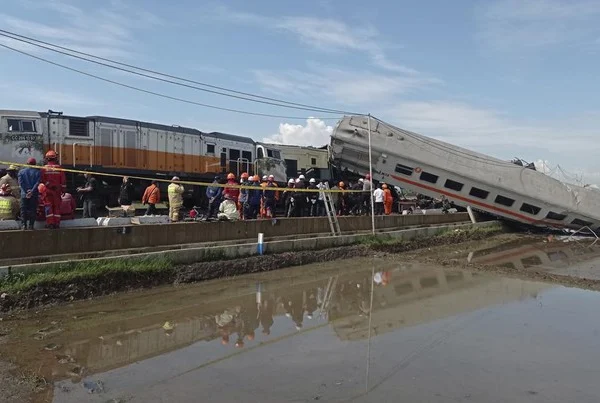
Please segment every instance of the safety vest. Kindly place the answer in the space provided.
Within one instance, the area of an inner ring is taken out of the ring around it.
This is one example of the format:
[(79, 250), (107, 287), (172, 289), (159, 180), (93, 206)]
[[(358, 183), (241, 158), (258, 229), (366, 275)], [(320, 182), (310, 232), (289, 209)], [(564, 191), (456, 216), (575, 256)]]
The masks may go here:
[(168, 187), (168, 192), (169, 202), (172, 207), (180, 207), (183, 203), (183, 198), (182, 194), (184, 190), (182, 186), (174, 183), (171, 183)]
[(0, 219), (14, 219), (13, 207), (13, 203), (10, 197), (0, 197)]

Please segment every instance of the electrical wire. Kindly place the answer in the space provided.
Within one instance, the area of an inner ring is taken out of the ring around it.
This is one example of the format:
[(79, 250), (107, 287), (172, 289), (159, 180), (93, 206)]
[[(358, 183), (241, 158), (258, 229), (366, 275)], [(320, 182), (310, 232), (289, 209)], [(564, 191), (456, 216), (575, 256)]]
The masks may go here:
[[(216, 106), (185, 99), (164, 94), (140, 88), (93, 74), (34, 55), (24, 51), (16, 49), (7, 45), (0, 43), (0, 47), (2, 47), (43, 62), (89, 77), (105, 82), (140, 92), (180, 102), (208, 108), (218, 110), (254, 116), (274, 118), (283, 119), (306, 120), (307, 117), (277, 115), (254, 112), (235, 109)], [(326, 120), (338, 119), (340, 118), (326, 117), (310, 117), (315, 119)]]
[[(93, 55), (48, 42), (21, 35), (8, 31), (0, 29), (0, 36), (41, 48), (70, 57), (143, 77), (184, 87), (214, 94), (243, 100), (286, 108), (332, 114), (338, 114), (354, 115), (359, 113), (351, 112), (296, 103), (229, 89), (179, 77), (101, 57)], [(204, 88), (171, 80), (173, 79), (206, 87), (230, 92), (234, 94), (229, 94), (214, 90)], [(138, 72), (130, 69), (142, 71), (153, 74), (153, 75)], [(168, 77), (170, 79), (161, 78), (156, 76)], [(123, 66), (129, 68), (118, 67)], [(82, 55), (87, 57), (78, 56)]]

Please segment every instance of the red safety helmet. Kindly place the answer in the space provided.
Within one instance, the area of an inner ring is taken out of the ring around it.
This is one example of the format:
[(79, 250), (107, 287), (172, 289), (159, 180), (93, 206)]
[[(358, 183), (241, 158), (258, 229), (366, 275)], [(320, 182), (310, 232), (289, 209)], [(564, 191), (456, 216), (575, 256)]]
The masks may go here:
[(233, 173), (229, 173), (227, 176), (227, 180), (231, 180), (235, 179), (235, 175)]
[(246, 172), (245, 172), (241, 174), (241, 179), (248, 179), (249, 177), (248, 173)]
[(57, 153), (53, 150), (49, 150), (45, 155), (46, 159), (49, 160), (53, 160), (57, 159)]

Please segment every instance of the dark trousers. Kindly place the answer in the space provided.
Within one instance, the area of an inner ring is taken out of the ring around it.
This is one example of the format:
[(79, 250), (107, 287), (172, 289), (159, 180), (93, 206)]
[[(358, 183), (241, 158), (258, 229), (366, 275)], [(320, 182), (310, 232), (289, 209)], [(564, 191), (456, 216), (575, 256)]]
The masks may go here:
[(245, 202), (244, 207), (244, 215), (246, 219), (257, 219), (259, 208), (260, 210), (260, 205), (253, 205)]
[(375, 215), (383, 215), (384, 213), (384, 203), (382, 202), (375, 202), (374, 211), (375, 209)]
[(36, 212), (38, 204), (38, 197), (39, 196), (35, 195), (30, 198), (21, 197), (21, 218), (23, 225), (23, 227), (33, 229), (36, 218)]
[(155, 204), (150, 204), (149, 202), (145, 215), (149, 216), (150, 215), (156, 215), (156, 208)]
[(217, 214), (220, 204), (220, 199), (215, 198), (211, 202), (209, 199), (208, 212), (207, 218), (212, 218), (217, 216)]
[(87, 199), (86, 197), (83, 202), (83, 218), (92, 218), (96, 219), (98, 216), (96, 210), (96, 201), (92, 199)]

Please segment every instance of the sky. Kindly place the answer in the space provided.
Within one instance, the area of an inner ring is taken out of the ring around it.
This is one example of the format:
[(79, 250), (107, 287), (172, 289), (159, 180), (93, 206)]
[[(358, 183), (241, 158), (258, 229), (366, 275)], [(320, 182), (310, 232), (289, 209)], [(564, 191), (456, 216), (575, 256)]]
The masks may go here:
[[(265, 0), (232, 1), (82, 0), (2, 0), (0, 28), (100, 56), (223, 87), (289, 101), (359, 113), (367, 113), (404, 128), (503, 159), (522, 158), (552, 172), (589, 183), (600, 183), (600, 159), (597, 154), (600, 137), (600, 34), (600, 0), (559, 0), (413, 1), (305, 0), (301, 2)], [(1, 48), (0, 87), (3, 91), (2, 109), (56, 110), (73, 115), (104, 115), (193, 127), (205, 132), (221, 131), (267, 141), (316, 146), (325, 145), (340, 115), (322, 114), (253, 103), (166, 84), (93, 65), (0, 37), (0, 43), (129, 85), (216, 106), (299, 118), (267, 118), (224, 112), (147, 95), (64, 70)]]

